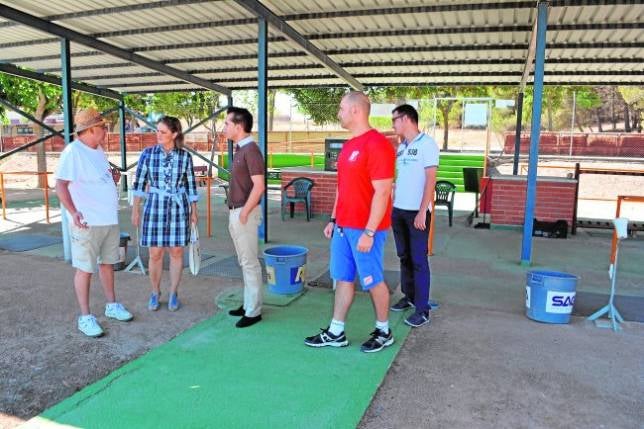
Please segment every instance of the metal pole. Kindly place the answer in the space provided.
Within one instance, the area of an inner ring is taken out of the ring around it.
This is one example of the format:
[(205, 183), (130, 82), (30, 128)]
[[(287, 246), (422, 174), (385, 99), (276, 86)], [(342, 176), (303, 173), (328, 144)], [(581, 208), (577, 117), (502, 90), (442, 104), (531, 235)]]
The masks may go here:
[(0, 173), (0, 201), (2, 208), (2, 217), (5, 221), (6, 219), (6, 198), (4, 186), (4, 175), (1, 171)]
[(266, 159), (268, 153), (267, 146), (267, 48), (267, 30), (268, 26), (265, 18), (258, 18), (258, 122), (258, 143), (265, 160), (264, 167), (264, 181), (265, 191), (262, 197), (261, 203), (263, 216), (263, 223), (259, 229), (259, 238), (268, 243), (268, 218), (267, 203), (268, 173)]
[(542, 103), (544, 74), (545, 54), (546, 37), (548, 6), (547, 2), (540, 1), (537, 6), (538, 13), (536, 55), (535, 61), (534, 80), (533, 88), (534, 89), (529, 158), (529, 167), (528, 171), (526, 195), (521, 260), (521, 265), (530, 265), (532, 258), (532, 233), (536, 200), (538, 155), (540, 134)]
[[(72, 114), (73, 108), (72, 102), (71, 83), (70, 42), (65, 38), (61, 38), (61, 77), (64, 123), (64, 135), (65, 145), (69, 144), (72, 140), (73, 120)], [(61, 212), (61, 220), (63, 244), (64, 256), (64, 261), (71, 262), (71, 245), (67, 213), (62, 203), (60, 204)]]
[(515, 141), (514, 153), (513, 166), (513, 175), (518, 175), (518, 168), (520, 153), (520, 142), (522, 127), (522, 114), (523, 106), (524, 92), (520, 91), (517, 97), (517, 111)]
[[(233, 141), (229, 139), (227, 142), (228, 155), (227, 158), (228, 163), (227, 166), (229, 171), (232, 171), (232, 162), (234, 150), (233, 149)], [(228, 100), (228, 106), (231, 107), (233, 106), (233, 98), (230, 94), (227, 98)], [(230, 182), (230, 178), (229, 176), (229, 180)]]
[[(119, 113), (120, 131), (119, 129), (120, 136), (119, 140), (120, 142), (121, 164), (121, 170), (126, 172), (127, 168), (127, 162), (126, 157), (127, 153), (126, 146), (125, 110), (125, 101), (120, 99), (118, 109)], [(122, 184), (122, 190), (127, 193), (128, 190), (127, 180), (125, 177)]]
[(488, 101), (487, 106), (487, 118), (486, 143), (484, 157), (483, 177), (487, 177), (487, 170), (489, 154), (491, 137), (491, 123), (492, 105), (491, 101)]
[(576, 236), (577, 222), (578, 205), (579, 193), (580, 171), (580, 163), (576, 163), (575, 168), (574, 179), (576, 180), (575, 187), (575, 195), (574, 200), (573, 215), (571, 229), (571, 234)]
[(575, 118), (576, 104), (576, 91), (573, 91), (572, 115), (571, 123), (570, 140), (569, 153), (569, 157), (572, 157), (573, 135), (574, 131)]

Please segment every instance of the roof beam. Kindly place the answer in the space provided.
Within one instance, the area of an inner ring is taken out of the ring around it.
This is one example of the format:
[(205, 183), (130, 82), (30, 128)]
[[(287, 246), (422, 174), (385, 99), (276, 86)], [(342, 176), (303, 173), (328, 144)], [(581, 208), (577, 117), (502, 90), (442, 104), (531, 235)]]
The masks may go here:
[[(53, 84), (58, 86), (62, 86), (61, 77), (49, 75), (28, 70), (17, 67), (11, 64), (4, 64), (0, 63), (0, 72), (6, 73), (12, 75), (38, 81)], [(71, 87), (75, 90), (101, 96), (112, 99), (118, 100), (122, 100), (122, 95), (117, 92), (108, 89), (95, 87), (84, 83), (72, 82)]]
[[(510, 9), (518, 9), (533, 8), (533, 1), (516, 1), (514, 2), (505, 2), (469, 4), (441, 5), (385, 8), (375, 9), (341, 11), (294, 14), (282, 16), (285, 21), (291, 21), (327, 18), (361, 16), (382, 15), (414, 13), (426, 13), (448, 11)], [(119, 13), (128, 13), (133, 11), (203, 3), (207, 3), (212, 0), (165, 0), (154, 2), (88, 10), (48, 16), (42, 18), (48, 21), (58, 21), (69, 19)], [(550, 4), (554, 7), (587, 6), (618, 5), (627, 5), (638, 3), (632, 0), (553, 0)], [(0, 28), (16, 25), (12, 22), (0, 23)], [(219, 26), (222, 24), (210, 21), (209, 25)]]
[[(59, 21), (69, 19), (80, 18), (108, 14), (129, 13), (141, 10), (148, 10), (152, 9), (177, 6), (204, 3), (208, 3), (212, 0), (164, 0), (140, 4), (131, 4), (123, 6), (111, 7), (97, 9), (85, 10), (55, 15), (51, 15), (41, 18), (48, 21)], [(5, 22), (0, 24), (0, 28), (4, 28), (19, 25), (15, 22)]]
[[(338, 62), (344, 68), (352, 68), (416, 66), (439, 66), (462, 65), (523, 65), (526, 61), (518, 59), (478, 59), (456, 60), (407, 60), (363, 62)], [(548, 60), (548, 64), (634, 64), (644, 64), (644, 58), (594, 58), (557, 58)], [(125, 78), (158, 77), (163, 75), (157, 72), (135, 72), (116, 75), (100, 74), (96, 75), (82, 76), (82, 80), (99, 80)], [(220, 73), (253, 72), (257, 70), (257, 66), (247, 67), (228, 67), (186, 70), (188, 73), (195, 74)], [(274, 65), (268, 67), (268, 71), (320, 69), (324, 67), (319, 64), (302, 64), (300, 65)], [(52, 72), (58, 69), (47, 69)]]
[(529, 76), (532, 70), (535, 56), (536, 43), (537, 39), (537, 34), (538, 14), (536, 14), (535, 17), (531, 33), (528, 49), (527, 55), (523, 70), (522, 77), (519, 84), (519, 92), (522, 93), (524, 92), (525, 86)]
[(237, 3), (258, 17), (266, 20), (266, 22), (272, 25), (288, 39), (300, 47), (307, 53), (350, 85), (354, 89), (360, 91), (364, 89), (363, 85), (341, 67), (323, 52), (309, 41), (292, 27), (256, 0), (236, 0)]
[[(507, 86), (509, 87), (516, 86), (516, 82), (487, 81), (465, 82), (459, 82), (457, 85), (452, 82), (417, 81), (397, 83), (388, 81), (390, 82), (371, 82), (364, 85), (367, 87), (381, 87), (385, 86), (394, 87), (441, 86)], [(590, 82), (568, 81), (546, 81), (543, 85), (550, 86), (586, 86), (590, 85), (603, 86), (612, 86), (616, 85), (625, 86), (642, 86), (642, 81), (604, 81)], [(345, 87), (345, 83), (330, 83), (314, 85), (293, 84), (289, 85), (281, 84), (269, 84), (269, 88), (274, 89), (300, 88), (304, 87), (309, 88), (318, 88)], [(155, 88), (157, 89), (134, 90), (128, 91), (128, 94), (144, 94), (152, 92), (175, 92), (184, 90)], [(233, 90), (249, 90), (256, 89), (256, 85), (241, 85), (237, 86), (229, 86)], [(189, 89), (192, 91), (203, 91), (202, 88)]]
[(66, 38), (74, 42), (97, 49), (111, 55), (146, 67), (211, 90), (227, 95), (232, 94), (229, 89), (206, 80), (141, 56), (107, 43), (39, 18), (10, 7), (0, 4), (0, 16), (60, 37)]
[[(477, 72), (409, 72), (387, 73), (383, 72), (363, 73), (359, 73), (353, 74), (357, 77), (365, 79), (378, 78), (400, 78), (413, 77), (418, 78), (433, 77), (437, 78), (442, 77), (501, 77), (516, 78), (520, 76), (519, 72), (504, 71), (498, 72)], [(552, 71), (544, 73), (546, 77), (557, 76), (642, 76), (639, 71), (627, 71)], [(114, 82), (106, 84), (107, 86), (119, 88), (174, 85), (182, 83), (177, 81), (156, 81), (152, 82), (123, 82), (125, 83)], [(321, 79), (336, 79), (337, 76), (330, 74), (317, 74), (319, 75), (296, 76), (275, 76), (270, 78), (271, 81), (303, 81)], [(251, 82), (256, 82), (258, 78), (249, 76), (245, 77), (224, 78), (222, 81), (230, 83)]]
[[(351, 32), (317, 33), (304, 36), (309, 40), (320, 40), (339, 39), (353, 37), (360, 37), (364, 38), (379, 37), (426, 35), (459, 34), (494, 33), (515, 32), (530, 32), (533, 26), (527, 25), (497, 25), (493, 26), (444, 27), (412, 28), (385, 30), (380, 29)], [(242, 39), (236, 38), (232, 39), (185, 43), (144, 46), (132, 48), (131, 52), (140, 52), (170, 50), (186, 48), (195, 48), (257, 44), (257, 38), (250, 38)], [(597, 22), (595, 23), (560, 24), (552, 24), (548, 26), (548, 31), (578, 31), (603, 30), (644, 29), (644, 22)], [(44, 38), (22, 41), (0, 43), (0, 49), (27, 46), (58, 43), (58, 38)], [(117, 37), (109, 33), (94, 33), (88, 35), (95, 38), (102, 38)], [(286, 41), (286, 37), (278, 36), (268, 37), (269, 43)], [(154, 32), (171, 31), (171, 27), (154, 27)], [(180, 25), (181, 29), (184, 30), (185, 25)], [(212, 21), (206, 24), (211, 27)]]
[[(324, 52), (328, 55), (381, 54), (392, 53), (470, 51), (495, 50), (506, 51), (510, 50), (525, 51), (528, 46), (524, 43), (503, 43), (501, 44), (448, 45), (416, 46), (396, 46), (342, 49), (331, 49)], [(627, 49), (634, 48), (639, 49), (644, 48), (644, 42), (599, 42), (577, 43), (548, 43), (546, 49)], [(168, 60), (159, 64), (183, 64), (198, 62), (240, 60), (257, 58), (256, 54), (240, 54), (238, 55), (229, 55), (183, 58)], [(59, 59), (59, 55), (47, 55), (49, 56), (13, 58), (5, 60), (14, 63), (24, 63)], [(277, 52), (269, 54), (271, 58), (305, 57), (306, 53), (296, 51), (292, 52)], [(95, 56), (102, 54), (93, 51), (72, 54), (73, 58)], [(119, 67), (118, 63), (112, 63), (108, 67)], [(96, 65), (95, 68), (100, 68), (104, 65)], [(127, 66), (126, 62), (121, 66)]]

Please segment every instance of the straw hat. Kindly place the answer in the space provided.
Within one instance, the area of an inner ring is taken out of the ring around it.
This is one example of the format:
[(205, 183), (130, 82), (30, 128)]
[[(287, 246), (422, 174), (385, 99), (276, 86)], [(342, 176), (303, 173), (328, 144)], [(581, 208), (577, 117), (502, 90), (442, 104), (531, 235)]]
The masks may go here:
[(92, 108), (89, 108), (78, 111), (74, 119), (76, 128), (75, 129), (75, 134), (80, 132), (96, 126), (101, 126), (105, 124), (105, 121), (99, 112)]

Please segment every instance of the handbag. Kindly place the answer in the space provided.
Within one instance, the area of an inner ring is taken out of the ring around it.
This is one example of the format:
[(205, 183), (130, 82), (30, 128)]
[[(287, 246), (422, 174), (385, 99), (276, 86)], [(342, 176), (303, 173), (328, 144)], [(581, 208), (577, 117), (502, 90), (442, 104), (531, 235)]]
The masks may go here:
[(189, 248), (188, 247), (189, 255), (189, 267), (190, 271), (194, 276), (198, 275), (200, 269), (201, 261), (201, 251), (200, 246), (198, 229), (196, 224), (191, 224), (191, 230)]

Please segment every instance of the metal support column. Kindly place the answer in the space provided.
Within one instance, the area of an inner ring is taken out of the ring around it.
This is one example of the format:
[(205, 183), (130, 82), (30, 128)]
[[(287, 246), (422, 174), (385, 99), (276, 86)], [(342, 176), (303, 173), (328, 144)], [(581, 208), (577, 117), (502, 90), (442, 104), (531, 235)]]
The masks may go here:
[(518, 168), (520, 152), (520, 140), (522, 128), (522, 116), (524, 93), (522, 89), (517, 96), (516, 123), (515, 145), (514, 149), (513, 168), (513, 172), (512, 174), (516, 176), (518, 173)]
[[(61, 69), (62, 93), (64, 124), (64, 135), (65, 145), (71, 143), (73, 130), (73, 119), (72, 114), (73, 110), (72, 97), (71, 65), (70, 60), (70, 41), (65, 38), (61, 38)], [(71, 246), (67, 213), (62, 203), (60, 204), (61, 214), (61, 220), (63, 244), (64, 256), (64, 261), (71, 262)]]
[(268, 202), (267, 198), (268, 186), (267, 155), (268, 155), (267, 144), (267, 54), (267, 32), (268, 26), (267, 21), (263, 18), (259, 18), (258, 23), (258, 118), (257, 122), (258, 126), (258, 141), (260, 149), (264, 157), (264, 181), (265, 191), (261, 200), (263, 223), (259, 229), (259, 236), (265, 243), (268, 242), (268, 213), (267, 206)]
[[(118, 107), (119, 115), (119, 134), (121, 161), (121, 170), (126, 172), (127, 168), (127, 163), (126, 156), (127, 152), (126, 147), (126, 130), (125, 123), (126, 119), (125, 114), (125, 103), (124, 99), (120, 99)], [(128, 192), (127, 176), (123, 176), (122, 189), (124, 192)]]
[[(228, 161), (227, 165), (229, 171), (232, 171), (232, 162), (234, 150), (233, 149), (233, 141), (229, 139), (227, 141), (227, 155)], [(228, 106), (231, 107), (233, 106), (233, 97), (229, 95), (227, 98)]]
[(537, 173), (541, 118), (544, 74), (545, 53), (548, 5), (546, 1), (539, 1), (537, 8), (538, 17), (537, 26), (535, 64), (533, 90), (533, 107), (532, 114), (529, 158), (524, 221), (522, 245), (521, 262), (522, 265), (530, 265), (532, 260), (532, 234), (536, 201)]

